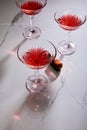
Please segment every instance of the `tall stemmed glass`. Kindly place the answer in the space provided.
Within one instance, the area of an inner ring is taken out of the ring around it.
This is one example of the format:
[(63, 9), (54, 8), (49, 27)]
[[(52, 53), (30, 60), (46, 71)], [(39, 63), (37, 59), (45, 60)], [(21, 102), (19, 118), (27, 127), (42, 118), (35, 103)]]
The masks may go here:
[(54, 18), (56, 22), (57, 22), (60, 27), (68, 32), (68, 40), (64, 40), (58, 43), (58, 49), (59, 53), (63, 54), (64, 55), (70, 55), (74, 53), (76, 49), (76, 45), (72, 43), (74, 42), (70, 40), (70, 32), (75, 30), (79, 28), (79, 27), (85, 23), (86, 19), (86, 18), (85, 14), (80, 11), (74, 10), (64, 10), (62, 11), (56, 11), (54, 15)]
[(23, 36), (27, 38), (32, 38), (30, 39), (35, 38), (36, 38), (40, 36), (41, 32), (40, 28), (37, 27), (33, 25), (33, 20), (35, 15), (37, 15), (40, 11), (41, 13), (41, 11), (45, 6), (47, 4), (47, 0), (16, 0), (16, 5), (20, 8), (23, 13), (29, 16), (30, 20), (29, 24), (30, 22), (30, 25), (28, 27), (24, 28), (23, 35)]
[(34, 74), (29, 76), (27, 79), (25, 84), (27, 89), (31, 92), (41, 92), (47, 88), (48, 81), (46, 77), (43, 75), (39, 73), (39, 69), (41, 69), (47, 66), (49, 65), (47, 64), (50, 64), (56, 56), (57, 53), (56, 48), (51, 42), (46, 40), (40, 39), (35, 39), (29, 40), (31, 39), (26, 39), (19, 47), (17, 51), (17, 55), (20, 61), (25, 64), (30, 68), (34, 70)]

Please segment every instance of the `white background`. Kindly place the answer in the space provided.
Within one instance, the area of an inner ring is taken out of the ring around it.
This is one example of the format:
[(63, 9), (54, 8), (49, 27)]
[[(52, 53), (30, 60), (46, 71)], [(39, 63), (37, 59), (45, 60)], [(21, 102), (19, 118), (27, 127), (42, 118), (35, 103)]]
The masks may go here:
[[(77, 47), (76, 51), (73, 55), (69, 56), (65, 56), (63, 60), (62, 59), (63, 64), (63, 68), (59, 78), (54, 81), (51, 85), (55, 87), (55, 89), (62, 87), (59, 92), (55, 101), (50, 109), (44, 112), (40, 113), (33, 113), (28, 109), (24, 103), (28, 94), (28, 92), (25, 87), (25, 81), (29, 74), (33, 72), (32, 70), (28, 68), (19, 61), (16, 54), (16, 49), (23, 39), (22, 33), (22, 28), (20, 28), (21, 20), (19, 19), (16, 24), (14, 24), (11, 28), (10, 24), (15, 15), (20, 11), (13, 0), (1, 0), (0, 3), (0, 41), (1, 43), (6, 32), (8, 31), (7, 35), (4, 40), (3, 44), (0, 47), (0, 130), (56, 130), (87, 130), (87, 55), (87, 21), (83, 26), (76, 30), (71, 33), (71, 38), (75, 43)], [(54, 19), (54, 14), (56, 10), (67, 9), (78, 9), (87, 13), (87, 0), (48, 0), (46, 7), (35, 17), (35, 24), (41, 28), (41, 37), (49, 40), (53, 42), (56, 47), (58, 42), (64, 39), (67, 39), (67, 32), (58, 27), (58, 26)], [(19, 109), (22, 108), (22, 111), (16, 115), (16, 113), (21, 110)], [(59, 53), (56, 57), (59, 58)], [(42, 115), (45, 117), (42, 119)], [(56, 90), (55, 93), (56, 96)]]

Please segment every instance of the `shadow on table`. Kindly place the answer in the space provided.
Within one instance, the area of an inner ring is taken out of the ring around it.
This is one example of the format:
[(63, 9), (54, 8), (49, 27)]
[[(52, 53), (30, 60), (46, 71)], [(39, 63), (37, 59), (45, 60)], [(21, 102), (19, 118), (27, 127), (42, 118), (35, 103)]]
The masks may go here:
[(13, 54), (18, 48), (26, 39), (23, 39), (17, 46), (12, 49), (10, 53), (8, 52), (6, 56), (4, 58), (0, 60), (0, 79), (2, 79), (6, 70), (5, 67), (6, 69), (5, 64), (6, 62)]
[[(45, 90), (44, 91), (43, 93), (28, 93), (26, 98), (25, 99), (19, 107), (14, 113), (10, 119), (7, 125), (5, 130), (20, 130), (18, 129), (22, 130), (26, 129), (27, 130), (31, 129), (32, 130), (38, 130), (43, 125), (44, 121), (45, 119), (46, 121), (46, 117), (49, 112), (49, 111), (52, 107), (58, 95), (58, 94), (63, 87), (64, 86), (64, 82), (61, 82), (59, 87), (57, 86), (55, 91), (55, 87), (56, 86), (52, 85)], [(50, 89), (51, 88), (53, 89)]]

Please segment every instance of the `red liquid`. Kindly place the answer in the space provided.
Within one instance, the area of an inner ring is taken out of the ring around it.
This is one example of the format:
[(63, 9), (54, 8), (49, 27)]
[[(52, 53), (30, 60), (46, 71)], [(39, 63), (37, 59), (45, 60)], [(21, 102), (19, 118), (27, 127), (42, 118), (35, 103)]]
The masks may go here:
[(22, 55), (23, 62), (30, 66), (31, 68), (35, 68), (39, 69), (45, 66), (50, 63), (51, 59), (51, 56), (48, 51), (47, 51), (42, 48), (33, 48), (24, 53), (23, 57)]
[(81, 19), (74, 15), (64, 15), (66, 16), (61, 16), (59, 19), (55, 20), (59, 23), (60, 27), (66, 30), (70, 30), (68, 31), (73, 30), (74, 30), (78, 28), (82, 23)]
[(40, 12), (44, 5), (39, 2), (38, 2), (34, 0), (30, 0), (32, 1), (27, 1), (22, 4), (21, 7), (22, 10), (25, 14), (30, 15), (34, 15)]

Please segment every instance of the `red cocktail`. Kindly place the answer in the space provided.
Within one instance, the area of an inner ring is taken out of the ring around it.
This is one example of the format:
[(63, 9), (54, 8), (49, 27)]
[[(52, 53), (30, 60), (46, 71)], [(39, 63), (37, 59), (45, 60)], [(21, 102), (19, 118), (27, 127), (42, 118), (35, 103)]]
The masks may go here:
[(34, 15), (38, 14), (45, 5), (38, 1), (33, 0), (31, 1), (26, 1), (23, 3), (22, 3), (20, 7), (23, 12), (28, 15)]
[(41, 13), (42, 8), (44, 8), (47, 3), (47, 0), (16, 0), (16, 4), (20, 9), (23, 13), (30, 16), (29, 19), (30, 17), (30, 22), (28, 23), (30, 23), (29, 27), (24, 28), (23, 35), (24, 37), (32, 39), (35, 38), (39, 37), (41, 33), (41, 31), (37, 26), (36, 28), (33, 24), (33, 20), (34, 16), (38, 14), (40, 11)]
[(33, 48), (29, 49), (27, 52), (26, 51), (22, 57), (23, 62), (33, 69), (38, 69), (42, 68), (48, 64), (50, 63), (51, 59), (52, 58), (50, 53), (46, 50), (43, 48)]
[(81, 26), (82, 22), (82, 21), (78, 16), (72, 15), (65, 15), (63, 16), (59, 17), (61, 18), (56, 19), (56, 20), (60, 27), (66, 30), (70, 31), (75, 30), (80, 26)]
[(69, 36), (68, 41), (64, 41), (66, 40), (60, 42), (58, 45), (58, 50), (61, 54), (65, 55), (69, 55), (74, 53), (76, 49), (76, 46), (72, 43), (74, 42), (70, 41), (70, 32), (77, 29), (82, 25), (84, 24), (86, 20), (86, 16), (82, 13), (80, 11), (70, 10), (66, 10), (61, 12), (60, 11), (56, 11), (54, 15), (54, 18), (55, 20), (61, 28), (68, 31), (69, 32)]
[(17, 55), (20, 61), (25, 64), (30, 68), (34, 70), (35, 73), (34, 74), (29, 76), (26, 82), (26, 84), (25, 84), (27, 89), (32, 92), (40, 92), (44, 90), (47, 86), (48, 82), (47, 78), (42, 74), (43, 75), (39, 74), (39, 69), (41, 69), (47, 66), (53, 61), (56, 56), (57, 52), (55, 47), (50, 41), (39, 39), (33, 39), (31, 40), (27, 39), (23, 42), (24, 43), (20, 45), (17, 51)]

